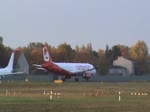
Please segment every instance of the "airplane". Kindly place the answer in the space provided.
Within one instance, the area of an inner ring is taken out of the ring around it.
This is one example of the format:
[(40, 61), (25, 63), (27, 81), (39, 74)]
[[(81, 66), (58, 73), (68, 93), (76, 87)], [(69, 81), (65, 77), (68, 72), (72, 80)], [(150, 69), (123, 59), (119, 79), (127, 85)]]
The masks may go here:
[(0, 68), (0, 81), (2, 78), (2, 76), (16, 74), (23, 74), (25, 72), (15, 72), (13, 68), (14, 60), (14, 52), (12, 52), (12, 53), (7, 66), (4, 68)]
[(48, 51), (47, 47), (43, 47), (43, 53), (44, 63), (40, 65), (36, 64), (33, 64), (34, 68), (35, 66), (37, 70), (38, 69), (51, 72), (58, 75), (62, 76), (62, 80), (65, 81), (65, 79), (69, 79), (73, 76), (75, 77), (75, 81), (78, 81), (80, 76), (87, 80), (89, 80), (90, 79), (92, 75), (96, 74), (96, 71), (93, 65), (88, 63), (59, 63), (53, 62)]

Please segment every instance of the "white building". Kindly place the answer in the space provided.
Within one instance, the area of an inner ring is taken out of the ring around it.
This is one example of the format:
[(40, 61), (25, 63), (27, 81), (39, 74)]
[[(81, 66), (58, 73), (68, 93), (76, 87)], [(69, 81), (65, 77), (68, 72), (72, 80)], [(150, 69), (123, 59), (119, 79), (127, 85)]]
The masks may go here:
[(127, 69), (123, 67), (117, 66), (112, 66), (109, 70), (109, 74), (114, 75), (119, 75), (123, 76), (127, 75)]
[(123, 57), (118, 57), (117, 60), (113, 61), (113, 66), (118, 66), (122, 67), (126, 69), (126, 73), (125, 71), (126, 74), (122, 73), (124, 75), (130, 75), (134, 74), (134, 62), (130, 60)]

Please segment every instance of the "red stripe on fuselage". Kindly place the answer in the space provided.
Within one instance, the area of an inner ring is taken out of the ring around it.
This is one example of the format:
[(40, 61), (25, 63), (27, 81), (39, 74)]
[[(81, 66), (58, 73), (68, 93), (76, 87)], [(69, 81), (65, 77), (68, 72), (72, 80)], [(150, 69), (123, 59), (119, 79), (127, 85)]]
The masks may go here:
[(47, 71), (55, 73), (60, 75), (64, 75), (68, 77), (71, 77), (72, 75), (73, 74), (61, 68), (52, 62), (48, 62), (43, 64), (42, 63), (42, 67), (46, 69)]

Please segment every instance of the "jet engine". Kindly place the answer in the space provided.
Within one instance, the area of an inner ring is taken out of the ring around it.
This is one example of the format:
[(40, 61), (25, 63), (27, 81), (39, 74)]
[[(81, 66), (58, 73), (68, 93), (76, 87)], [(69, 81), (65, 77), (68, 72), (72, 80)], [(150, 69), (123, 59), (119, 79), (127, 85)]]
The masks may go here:
[(86, 72), (81, 76), (84, 78), (88, 80), (91, 78), (91, 74), (87, 72)]

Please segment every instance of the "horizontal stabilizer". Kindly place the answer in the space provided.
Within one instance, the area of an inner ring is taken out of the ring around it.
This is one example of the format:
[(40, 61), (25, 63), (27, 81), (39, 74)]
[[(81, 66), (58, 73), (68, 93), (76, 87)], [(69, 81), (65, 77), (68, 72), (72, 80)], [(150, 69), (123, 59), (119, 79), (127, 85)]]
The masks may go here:
[(36, 69), (45, 71), (46, 73), (47, 70), (43, 68), (37, 67), (36, 68)]
[(42, 67), (42, 66), (37, 64), (33, 64), (33, 66), (38, 67)]

